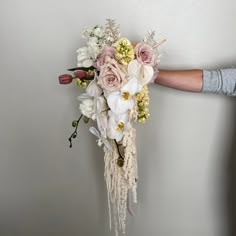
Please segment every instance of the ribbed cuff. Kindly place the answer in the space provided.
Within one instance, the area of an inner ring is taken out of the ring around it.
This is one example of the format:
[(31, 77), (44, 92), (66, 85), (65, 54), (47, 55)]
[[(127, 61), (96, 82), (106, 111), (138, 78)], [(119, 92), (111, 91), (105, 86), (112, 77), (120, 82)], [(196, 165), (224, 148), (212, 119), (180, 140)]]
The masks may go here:
[(222, 77), (220, 71), (221, 70), (203, 70), (203, 83), (202, 92), (213, 93), (219, 93), (221, 92), (222, 84)]

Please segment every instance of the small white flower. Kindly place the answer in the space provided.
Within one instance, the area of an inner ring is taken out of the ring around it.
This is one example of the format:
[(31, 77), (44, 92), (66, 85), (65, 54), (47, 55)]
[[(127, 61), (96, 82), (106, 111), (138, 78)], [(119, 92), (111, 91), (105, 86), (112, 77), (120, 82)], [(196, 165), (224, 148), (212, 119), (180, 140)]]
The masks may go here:
[(98, 55), (100, 54), (101, 50), (102, 49), (100, 49), (98, 44), (92, 41), (90, 41), (87, 43), (88, 47), (88, 52), (91, 58), (95, 61)]
[(103, 144), (103, 143), (101, 138), (97, 140), (97, 143), (100, 148)]
[(96, 27), (94, 30), (94, 35), (100, 38), (102, 38), (104, 34), (104, 32), (103, 28), (99, 27)]
[(91, 34), (92, 30), (91, 28), (87, 27), (82, 31), (82, 37), (85, 38), (89, 38)]
[(89, 51), (87, 47), (81, 47), (83, 48), (79, 48), (77, 51), (78, 54), (77, 59), (77, 66), (80, 67), (88, 67), (92, 66), (93, 62), (93, 59), (92, 61)]
[(82, 114), (87, 117), (93, 119), (91, 120), (95, 120), (96, 118), (96, 109), (94, 101), (94, 99), (85, 99), (85, 101), (84, 99), (80, 105), (80, 109)]

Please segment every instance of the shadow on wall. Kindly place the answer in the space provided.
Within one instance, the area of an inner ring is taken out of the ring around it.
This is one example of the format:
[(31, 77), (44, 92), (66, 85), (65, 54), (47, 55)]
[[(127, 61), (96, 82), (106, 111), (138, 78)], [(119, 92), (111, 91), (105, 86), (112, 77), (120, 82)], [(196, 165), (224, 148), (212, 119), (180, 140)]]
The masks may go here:
[(234, 109), (234, 126), (231, 128), (234, 129), (234, 132), (231, 145), (231, 151), (229, 156), (227, 168), (226, 172), (227, 176), (227, 207), (229, 223), (229, 236), (236, 236), (236, 106)]

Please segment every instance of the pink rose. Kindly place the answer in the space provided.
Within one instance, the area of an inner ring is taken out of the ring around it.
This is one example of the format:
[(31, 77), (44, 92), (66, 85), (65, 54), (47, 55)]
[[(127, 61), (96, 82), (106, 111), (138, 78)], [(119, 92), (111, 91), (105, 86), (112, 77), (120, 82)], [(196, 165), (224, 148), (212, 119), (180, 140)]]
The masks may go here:
[(99, 71), (100, 69), (100, 67), (104, 65), (105, 62), (107, 57), (114, 58), (115, 56), (115, 49), (112, 47), (108, 47), (108, 46), (104, 48), (101, 54), (100, 54), (96, 63), (96, 67)]
[(149, 45), (143, 42), (144, 43), (138, 43), (135, 48), (135, 52), (136, 56), (138, 62), (144, 65), (148, 65), (153, 66), (155, 65), (155, 56), (153, 52), (153, 48)]
[(114, 59), (106, 58), (105, 63), (101, 68), (98, 80), (98, 84), (104, 89), (108, 92), (112, 92), (117, 91), (123, 86), (126, 81), (126, 72), (122, 66), (117, 63)]

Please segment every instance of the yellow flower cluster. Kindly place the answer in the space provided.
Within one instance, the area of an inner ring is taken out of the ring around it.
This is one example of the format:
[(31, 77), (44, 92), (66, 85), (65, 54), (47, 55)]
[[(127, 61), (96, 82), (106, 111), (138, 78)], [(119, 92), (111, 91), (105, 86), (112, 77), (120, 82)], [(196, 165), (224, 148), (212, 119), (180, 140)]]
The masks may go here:
[(149, 86), (145, 85), (142, 90), (142, 91), (136, 94), (136, 98), (137, 110), (138, 114), (137, 116), (138, 122), (143, 123), (146, 121), (149, 116), (150, 116), (148, 107), (149, 103), (149, 94), (148, 87)]
[(78, 77), (77, 75), (78, 79), (76, 79), (76, 85), (79, 87), (84, 89), (87, 88), (88, 85), (94, 77), (95, 75), (95, 70), (94, 69), (86, 71), (86, 76), (81, 79), (80, 80), (79, 75)]
[(115, 45), (116, 49), (115, 56), (117, 60), (120, 64), (127, 65), (128, 65), (128, 63), (134, 59), (134, 50), (132, 45), (129, 40), (125, 38), (121, 38), (121, 39), (117, 41)]
[(76, 85), (81, 88), (85, 89), (88, 85), (88, 82), (84, 80), (78, 79), (76, 79)]

